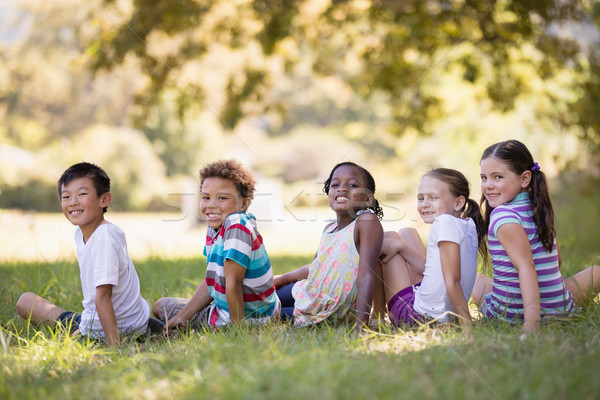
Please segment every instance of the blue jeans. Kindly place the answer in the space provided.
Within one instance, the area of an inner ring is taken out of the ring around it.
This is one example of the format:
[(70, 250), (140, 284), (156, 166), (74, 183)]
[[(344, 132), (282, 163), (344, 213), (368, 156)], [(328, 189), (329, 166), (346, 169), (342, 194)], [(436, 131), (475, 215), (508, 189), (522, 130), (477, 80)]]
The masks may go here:
[(295, 300), (292, 294), (292, 289), (295, 283), (292, 283), (277, 289), (276, 293), (281, 303), (281, 319), (285, 321), (289, 320), (293, 322), (293, 315)]
[(68, 331), (66, 332), (70, 334), (74, 332), (79, 329), (79, 325), (81, 321), (81, 314), (77, 314), (73, 312), (69, 311), (65, 311), (60, 314), (56, 321), (56, 322), (64, 327)]

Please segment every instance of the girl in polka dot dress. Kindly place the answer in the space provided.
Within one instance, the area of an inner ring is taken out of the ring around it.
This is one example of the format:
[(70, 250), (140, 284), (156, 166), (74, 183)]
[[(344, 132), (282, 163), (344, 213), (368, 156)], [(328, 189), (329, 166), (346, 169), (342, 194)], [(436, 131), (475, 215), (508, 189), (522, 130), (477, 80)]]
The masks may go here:
[(318, 249), (312, 263), (274, 279), (283, 308), (282, 312), (288, 317), (293, 316), (295, 326), (305, 326), (318, 323), (322, 321), (350, 320), (355, 322), (355, 333), (368, 323), (374, 291), (374, 271), (383, 241), (383, 230), (379, 219), (384, 215), (374, 196), (375, 188), (374, 179), (367, 170), (352, 162), (343, 162), (334, 167), (324, 185), (324, 191), (328, 196), (329, 206), (337, 215), (336, 221), (325, 227)]

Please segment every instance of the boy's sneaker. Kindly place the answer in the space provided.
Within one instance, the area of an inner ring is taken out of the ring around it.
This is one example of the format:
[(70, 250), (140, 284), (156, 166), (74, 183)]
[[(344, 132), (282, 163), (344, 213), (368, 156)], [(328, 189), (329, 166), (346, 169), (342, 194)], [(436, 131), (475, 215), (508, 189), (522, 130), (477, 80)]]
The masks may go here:
[(142, 335), (137, 336), (136, 341), (139, 343), (143, 343), (157, 336), (162, 336), (162, 334), (164, 323), (156, 318), (151, 317), (148, 322), (146, 331)]
[(151, 317), (148, 322), (147, 334), (152, 335), (158, 335), (162, 334), (164, 325), (165, 325), (163, 322), (158, 319)]

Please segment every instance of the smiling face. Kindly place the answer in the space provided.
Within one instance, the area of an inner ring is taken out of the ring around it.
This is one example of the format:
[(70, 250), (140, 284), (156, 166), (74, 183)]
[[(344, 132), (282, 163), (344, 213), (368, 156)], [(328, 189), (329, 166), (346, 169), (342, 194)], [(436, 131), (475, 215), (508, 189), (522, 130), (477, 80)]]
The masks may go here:
[(519, 175), (510, 169), (506, 163), (493, 156), (481, 160), (480, 164), (481, 168), (481, 190), (490, 207), (494, 208), (512, 200), (520, 193), (527, 190), (529, 184), (531, 179), (531, 171), (526, 171)]
[(80, 227), (83, 233), (85, 242), (89, 238), (94, 231), (100, 224), (104, 223), (103, 208), (109, 206), (111, 199), (111, 195), (108, 191), (99, 197), (91, 179), (86, 177), (81, 177), (73, 179), (61, 188), (61, 207), (64, 214), (71, 223)]
[(422, 177), (418, 190), (417, 198), (418, 202), (417, 209), (424, 222), (430, 224), (439, 216), (445, 214), (449, 214), (460, 218), (461, 210), (465, 203), (465, 198), (462, 196), (457, 197), (452, 194), (448, 184), (431, 176), (426, 175)]
[(359, 169), (351, 165), (342, 165), (334, 171), (329, 188), (328, 196), (330, 208), (335, 211), (338, 215), (348, 216), (353, 219), (356, 215), (357, 211), (365, 209), (373, 203), (373, 194), (368, 191), (364, 176)]
[(208, 177), (202, 182), (200, 208), (202, 219), (205, 220), (210, 227), (216, 230), (220, 229), (226, 217), (233, 213), (247, 210), (251, 202), (250, 197), (242, 198), (237, 189), (233, 180), (217, 177)]

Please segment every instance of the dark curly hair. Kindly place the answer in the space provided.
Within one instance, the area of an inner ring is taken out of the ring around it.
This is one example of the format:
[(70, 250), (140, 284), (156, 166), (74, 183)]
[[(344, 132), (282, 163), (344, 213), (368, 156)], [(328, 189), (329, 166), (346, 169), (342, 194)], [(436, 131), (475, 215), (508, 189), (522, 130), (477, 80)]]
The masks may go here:
[(373, 196), (373, 200), (372, 205), (367, 208), (375, 212), (375, 213), (380, 220), (383, 218), (383, 211), (374, 195), (375, 195), (375, 182), (373, 177), (368, 170), (360, 166), (355, 163), (347, 161), (347, 162), (338, 163), (331, 171), (329, 176), (324, 183), (324, 187), (323, 189), (324, 193), (329, 194), (329, 190), (334, 173), (339, 167), (344, 166), (351, 166), (356, 168), (362, 173), (364, 177), (369, 191)]
[(233, 181), (239, 194), (243, 198), (254, 198), (255, 187), (256, 183), (252, 173), (245, 168), (239, 161), (233, 160), (222, 160), (211, 163), (205, 166), (199, 171), (200, 183), (201, 188), (205, 179), (212, 177), (217, 177), (225, 179), (229, 179)]

